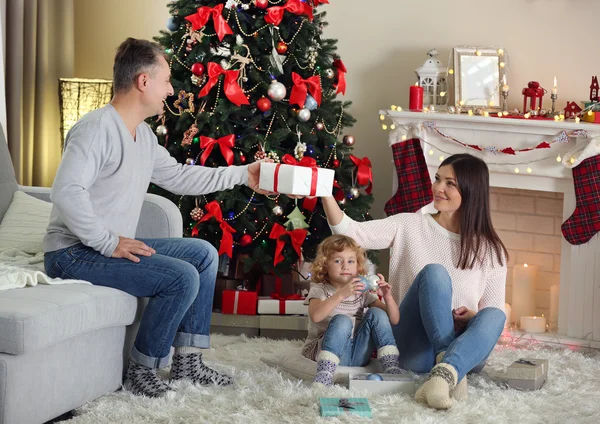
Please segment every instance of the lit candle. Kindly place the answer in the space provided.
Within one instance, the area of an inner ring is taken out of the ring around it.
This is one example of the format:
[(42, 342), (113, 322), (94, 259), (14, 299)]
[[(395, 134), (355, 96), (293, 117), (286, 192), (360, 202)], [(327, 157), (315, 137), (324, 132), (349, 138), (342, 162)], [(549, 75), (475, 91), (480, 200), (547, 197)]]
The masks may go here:
[(509, 89), (509, 87), (506, 83), (506, 75), (504, 75), (503, 78), (503, 83), (502, 90), (504, 93), (508, 93)]
[(525, 265), (515, 265), (513, 269), (513, 286), (511, 308), (512, 306), (512, 320), (518, 323), (522, 316), (533, 316), (535, 313), (535, 293), (538, 268), (534, 266)]
[(555, 75), (554, 80), (554, 85), (551, 91), (552, 96), (553, 95), (557, 95), (558, 91), (557, 86), (557, 80)]
[(423, 108), (423, 98), (424, 90), (422, 86), (421, 88), (417, 82), (415, 85), (410, 87), (409, 98), (409, 109), (412, 111), (421, 111)]
[(544, 333), (546, 330), (546, 320), (544, 317), (530, 316), (522, 316), (520, 319), (520, 326), (522, 330), (528, 333)]
[(507, 327), (511, 324), (512, 321), (511, 320), (512, 313), (511, 306), (507, 303), (505, 303), (505, 311), (506, 319), (504, 327), (506, 328)]
[(559, 292), (559, 285), (552, 285), (550, 291), (550, 306), (549, 327), (552, 331), (557, 328), (558, 320)]

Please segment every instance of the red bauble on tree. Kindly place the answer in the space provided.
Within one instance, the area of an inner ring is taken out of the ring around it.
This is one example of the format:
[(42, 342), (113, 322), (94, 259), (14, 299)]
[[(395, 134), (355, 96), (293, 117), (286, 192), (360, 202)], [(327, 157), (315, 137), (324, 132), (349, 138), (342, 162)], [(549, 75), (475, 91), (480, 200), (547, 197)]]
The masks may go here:
[(267, 7), (268, 7), (268, 0), (255, 0), (255, 4), (257, 8), (264, 9)]
[(332, 163), (332, 164), (334, 168), (338, 168), (340, 165), (340, 161), (338, 159), (334, 159)]
[(240, 153), (240, 157), (239, 155), (240, 161), (243, 164), (247, 163), (246, 162), (246, 158), (244, 154), (242, 153)]
[(288, 45), (284, 42), (283, 41), (279, 41), (277, 44), (276, 49), (277, 52), (282, 55), (288, 52)]
[(239, 244), (242, 246), (247, 246), (251, 244), (252, 242), (252, 237), (248, 234), (244, 234), (240, 239)]
[(264, 97), (263, 97), (256, 102), (257, 107), (261, 112), (265, 112), (271, 109), (271, 101), (268, 99)]
[(190, 69), (193, 74), (197, 76), (202, 76), (205, 72), (205, 66), (201, 63), (197, 62), (192, 65)]

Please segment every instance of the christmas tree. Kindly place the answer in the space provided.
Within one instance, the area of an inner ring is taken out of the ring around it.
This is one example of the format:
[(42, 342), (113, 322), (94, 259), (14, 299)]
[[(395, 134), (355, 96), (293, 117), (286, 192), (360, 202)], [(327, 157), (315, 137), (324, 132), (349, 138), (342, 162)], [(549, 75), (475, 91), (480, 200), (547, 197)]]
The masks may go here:
[[(160, 141), (179, 162), (192, 166), (228, 166), (245, 164), (265, 158), (280, 162), (335, 169), (334, 195), (349, 217), (361, 221), (372, 219), (368, 213), (372, 200), (371, 164), (367, 158), (358, 158), (351, 154), (354, 138), (341, 132), (356, 121), (346, 112), (351, 103), (335, 100), (338, 94), (344, 94), (346, 88), (344, 63), (335, 54), (337, 40), (322, 38), (325, 13), (319, 13), (318, 6), (328, 0), (239, 0), (217, 1), (179, 0), (168, 4), (171, 15), (165, 31), (156, 39), (165, 49), (170, 61), (174, 97), (166, 100), (165, 114), (150, 121)], [(178, 205), (183, 214), (185, 235), (206, 239), (226, 255), (239, 253), (248, 255), (246, 270), (255, 265), (267, 273), (289, 272), (302, 253), (307, 261), (313, 258), (317, 246), (330, 232), (320, 201), (316, 199), (295, 200), (283, 195), (263, 196), (244, 186), (203, 196), (176, 196), (151, 185), (151, 191), (168, 197)]]

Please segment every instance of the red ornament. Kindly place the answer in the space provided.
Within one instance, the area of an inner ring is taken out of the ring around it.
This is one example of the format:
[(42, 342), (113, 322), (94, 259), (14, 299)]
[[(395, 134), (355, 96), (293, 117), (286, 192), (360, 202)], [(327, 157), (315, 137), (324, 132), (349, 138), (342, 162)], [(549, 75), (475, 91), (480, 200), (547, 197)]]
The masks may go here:
[(248, 234), (244, 234), (241, 238), (239, 242), (240, 245), (243, 246), (247, 246), (251, 244), (253, 240), (252, 241), (252, 237)]
[(571, 102), (567, 102), (567, 106), (565, 107), (564, 112), (565, 118), (575, 117), (579, 115), (582, 111), (582, 109), (576, 102), (572, 101)]
[[(546, 91), (538, 82), (534, 81), (530, 81), (527, 87), (522, 90), (522, 94), (524, 95), (523, 113), (527, 113), (530, 109), (536, 111), (542, 109), (542, 105), (543, 97)], [(527, 103), (528, 99), (530, 101), (530, 105), (531, 106), (527, 107)], [(539, 98), (539, 105), (536, 103)]]
[(262, 9), (266, 9), (264, 8), (268, 7), (268, 0), (255, 0), (255, 4), (257, 8)]
[(338, 159), (334, 159), (332, 165), (333, 163), (333, 167), (335, 168), (338, 168), (340, 165), (340, 161)]
[(282, 41), (280, 41), (277, 43), (276, 50), (277, 52), (282, 55), (288, 52), (288, 45)]
[(202, 76), (205, 72), (205, 66), (201, 63), (197, 62), (192, 65), (190, 69), (191, 69), (192, 73), (197, 76)]
[(246, 162), (246, 158), (244, 154), (242, 153), (240, 153), (240, 162), (243, 164), (247, 163)]
[(271, 101), (265, 97), (263, 97), (256, 102), (257, 107), (261, 112), (265, 112), (271, 109)]

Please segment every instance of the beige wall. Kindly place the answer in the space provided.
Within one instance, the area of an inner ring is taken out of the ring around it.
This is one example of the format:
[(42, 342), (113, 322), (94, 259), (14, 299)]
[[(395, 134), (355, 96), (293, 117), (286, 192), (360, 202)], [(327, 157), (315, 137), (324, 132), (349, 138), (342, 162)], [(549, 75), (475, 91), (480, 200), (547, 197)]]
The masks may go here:
[[(474, 0), (432, 0), (428, 2), (412, 0), (330, 0), (330, 5), (322, 6), (328, 13), (325, 36), (338, 39), (338, 49), (348, 69), (348, 88), (346, 98), (355, 102), (350, 112), (358, 119), (358, 124), (347, 132), (356, 136), (356, 155), (368, 155), (373, 162), (375, 203), (373, 213), (375, 217), (383, 216), (383, 206), (390, 196), (394, 171), (387, 142), (387, 134), (380, 129), (377, 110), (395, 104), (406, 106), (408, 102), (408, 88), (415, 80), (414, 70), (425, 60), (427, 51), (433, 47), (438, 49), (444, 63), (451, 48), (456, 45), (501, 45), (509, 52), (510, 62), (508, 83), (511, 87), (509, 102), (514, 108), (523, 102), (519, 91), (529, 80), (536, 80), (549, 89), (556, 74), (559, 82), (559, 104), (566, 100), (587, 99), (591, 74), (600, 74), (600, 59), (595, 38), (592, 34), (600, 15), (600, 0), (512, 0), (479, 2)], [(76, 75), (80, 77), (111, 77), (112, 56), (117, 45), (127, 36), (150, 38), (163, 28), (168, 18), (167, 0), (76, 0)]]

